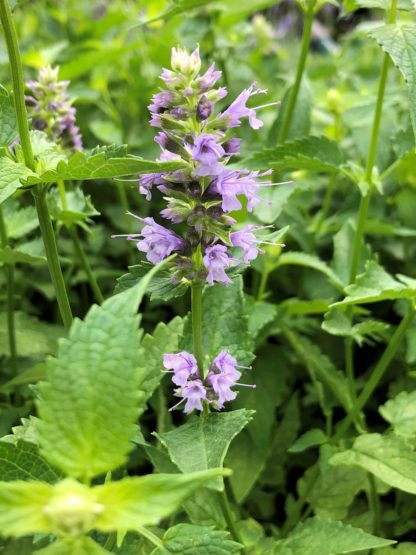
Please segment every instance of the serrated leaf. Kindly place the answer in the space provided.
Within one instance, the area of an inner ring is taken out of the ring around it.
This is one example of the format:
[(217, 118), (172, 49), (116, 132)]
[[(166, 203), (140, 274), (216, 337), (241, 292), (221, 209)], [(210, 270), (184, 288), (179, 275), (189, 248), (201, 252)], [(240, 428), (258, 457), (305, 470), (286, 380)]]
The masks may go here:
[(416, 436), (416, 391), (409, 392), (403, 391), (394, 398), (388, 401), (383, 405), (379, 407), (379, 411), (383, 418), (391, 424), (396, 434), (408, 438), (412, 438)]
[[(212, 468), (221, 468), (229, 446), (234, 437), (244, 428), (251, 419), (253, 411), (241, 409), (226, 413), (211, 413), (200, 418), (195, 417), (185, 424), (169, 432), (155, 434), (160, 441), (167, 449), (172, 462), (184, 473), (206, 470)], [(222, 490), (224, 486), (222, 479), (218, 478), (212, 485), (213, 489)]]
[(414, 134), (416, 138), (416, 24), (395, 25), (391, 24), (389, 25), (381, 26), (370, 32), (370, 36), (375, 39), (385, 52), (389, 54), (393, 62), (398, 68), (402, 74), (407, 84), (410, 100), (410, 111)]
[(98, 179), (136, 175), (143, 172), (154, 172), (171, 171), (183, 168), (185, 164), (181, 161), (161, 162), (146, 161), (141, 158), (129, 155), (124, 158), (109, 157), (103, 152), (89, 156), (82, 152), (77, 152), (70, 157), (67, 161), (61, 160), (57, 165), (55, 169), (49, 169), (42, 173), (36, 176), (30, 176), (24, 182), (24, 186), (40, 183), (50, 183), (59, 180), (81, 180)]
[(141, 377), (137, 369), (140, 365), (138, 321), (137, 308), (145, 292), (148, 282), (160, 267), (156, 266), (136, 287), (106, 300), (101, 307), (93, 306), (86, 316), (85, 321), (75, 320), (68, 337), (59, 344), (58, 358), (48, 359), (48, 379), (40, 384), (41, 399), (37, 402), (41, 419), (39, 430), (42, 454), (69, 476), (88, 479), (115, 468), (123, 463), (132, 447), (131, 442), (136, 430), (135, 424), (144, 395), (139, 389)]
[(6, 156), (4, 156), (0, 158), (0, 204), (6, 200), (18, 189), (22, 187), (21, 179), (26, 179), (30, 176), (36, 175), (24, 165), (20, 163), (15, 162)]
[(22, 208), (19, 207), (17, 202), (10, 200), (2, 206), (7, 232), (8, 239), (17, 239), (27, 234), (37, 228), (39, 224), (35, 207), (29, 206)]
[(10, 146), (18, 137), (18, 133), (15, 112), (11, 97), (6, 89), (0, 85), (0, 148)]
[[(185, 294), (190, 286), (183, 282), (177, 284), (172, 282), (172, 275), (166, 271), (161, 271), (152, 281), (147, 290), (147, 292), (152, 300), (159, 299), (166, 301), (179, 297)], [(123, 275), (117, 279), (117, 284), (115, 288), (115, 293), (119, 293), (128, 289), (136, 284), (141, 280), (148, 270), (143, 266), (139, 265), (129, 266), (129, 273)]]
[(86, 196), (80, 188), (78, 188), (72, 191), (68, 191), (65, 196), (66, 202), (66, 206), (64, 209), (62, 206), (58, 191), (55, 191), (48, 197), (50, 212), (53, 218), (67, 225), (80, 224), (92, 217), (100, 214), (93, 205), (89, 195)]
[(203, 553), (207, 555), (226, 555), (240, 552), (242, 545), (227, 538), (230, 535), (226, 532), (213, 530), (211, 527), (198, 526), (187, 524), (178, 524), (167, 531), (163, 537), (163, 547), (155, 549), (151, 555), (166, 555), (170, 554), (187, 555), (200, 555)]
[[(141, 377), (139, 388), (143, 396), (143, 403), (148, 400), (159, 384), (163, 376), (162, 372), (163, 366), (163, 354), (168, 353), (174, 353), (178, 351), (178, 345), (183, 329), (184, 322), (181, 318), (176, 317), (167, 325), (162, 322), (159, 323), (152, 334), (146, 334), (141, 342), (140, 351), (140, 359), (139, 372)], [(144, 408), (144, 404), (141, 404), (140, 413)]]
[(197, 489), (214, 481), (222, 479), (218, 477), (229, 474), (226, 469), (212, 468), (201, 472), (194, 472), (186, 474), (155, 474), (142, 477), (129, 477), (117, 482), (110, 482), (92, 489), (97, 495), (97, 502), (106, 508), (98, 517), (95, 526), (100, 531), (108, 532), (119, 530), (135, 530), (139, 526), (153, 525), (179, 508), (184, 501)]
[(250, 157), (249, 162), (257, 167), (265, 167), (272, 168), (276, 170), (287, 171), (308, 170), (314, 172), (338, 172), (340, 167), (345, 161), (345, 156), (339, 147), (337, 142), (330, 139), (324, 136), (309, 136), (291, 141), (273, 148), (268, 148), (254, 154)]
[(298, 525), (292, 533), (287, 538), (276, 543), (275, 554), (278, 555), (311, 555), (337, 555), (359, 551), (369, 550), (394, 544), (396, 542), (386, 539), (377, 537), (367, 533), (360, 529), (335, 521), (325, 520), (315, 517), (309, 519)]
[(341, 301), (334, 303), (329, 306), (340, 306), (378, 302), (386, 300), (394, 300), (404, 298), (413, 299), (416, 295), (416, 280), (403, 276), (398, 276), (400, 282), (394, 278), (389, 274), (375, 261), (369, 261), (366, 265), (365, 270), (362, 274), (358, 275), (355, 283), (345, 288), (347, 296)]
[(299, 453), (303, 452), (309, 448), (318, 446), (328, 441), (328, 437), (326, 435), (321, 429), (314, 428), (309, 430), (300, 436), (295, 442), (288, 450), (291, 453)]
[(387, 484), (409, 493), (416, 494), (416, 453), (410, 446), (397, 436), (393, 434), (383, 435), (377, 433), (360, 435), (355, 441), (351, 449), (335, 455), (330, 460), (331, 464), (353, 466), (357, 466), (373, 474)]
[(40, 456), (37, 446), (32, 443), (21, 441), (16, 442), (16, 444), (2, 440), (0, 443), (0, 480), (7, 482), (15, 480), (34, 480), (43, 481), (51, 483), (55, 482), (62, 477), (61, 473), (55, 469), (44, 459)]

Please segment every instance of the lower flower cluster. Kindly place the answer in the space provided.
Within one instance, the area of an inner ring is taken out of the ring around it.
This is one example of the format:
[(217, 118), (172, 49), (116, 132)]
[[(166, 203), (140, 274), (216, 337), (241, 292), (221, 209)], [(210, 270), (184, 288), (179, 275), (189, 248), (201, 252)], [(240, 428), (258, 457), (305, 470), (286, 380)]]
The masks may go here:
[(222, 409), (225, 402), (234, 400), (238, 394), (230, 388), (237, 386), (242, 386), (255, 388), (257, 386), (250, 384), (242, 384), (238, 382), (242, 374), (237, 368), (250, 368), (236, 364), (237, 360), (226, 351), (222, 351), (213, 359), (206, 377), (201, 374), (195, 357), (190, 353), (183, 351), (175, 354), (165, 354), (163, 360), (166, 373), (173, 373), (172, 382), (179, 387), (175, 391), (175, 395), (183, 398), (169, 410), (174, 409), (186, 401), (184, 412), (189, 413), (195, 410), (203, 411), (203, 400), (218, 410)]

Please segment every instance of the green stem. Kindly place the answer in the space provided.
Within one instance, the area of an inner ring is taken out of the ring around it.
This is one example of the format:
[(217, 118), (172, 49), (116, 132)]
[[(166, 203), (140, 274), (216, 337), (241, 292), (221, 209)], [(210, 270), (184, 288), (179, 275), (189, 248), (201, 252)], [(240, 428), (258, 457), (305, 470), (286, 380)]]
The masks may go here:
[(146, 538), (152, 543), (159, 548), (163, 548), (163, 543), (161, 539), (152, 532), (146, 528), (141, 526), (137, 526), (137, 532)]
[(330, 177), (328, 185), (326, 189), (325, 194), (323, 201), (322, 206), (316, 225), (316, 233), (319, 234), (323, 223), (329, 211), (335, 187), (336, 177), (335, 173)]
[(13, 85), (13, 94), (20, 141), (26, 166), (32, 170), (35, 170), (35, 160), (33, 154), (29, 133), (29, 127), (24, 92), (25, 88), (21, 60), (16, 31), (13, 20), (8, 0), (0, 0), (0, 19), (3, 27), (8, 53)]
[(111, 532), (113, 533), (110, 533), (105, 542), (104, 547), (107, 551), (112, 552), (112, 551), (116, 545), (117, 535), (115, 532)]
[(199, 370), (203, 375), (203, 364), (202, 333), (202, 292), (203, 288), (202, 284), (193, 284), (191, 290), (191, 301), (192, 323), (194, 354), (197, 361)]
[[(5, 264), (6, 283), (7, 297), (7, 318), (8, 334), (10, 357), (11, 367), (15, 375), (17, 371), (17, 359), (16, 336), (15, 331), (14, 308), (14, 264)], [(1, 243), (3, 248), (7, 247), (8, 241), (7, 232), (2, 211), (0, 206), (0, 233)]]
[[(222, 512), (233, 540), (243, 545), (245, 544), (236, 526), (232, 512), (229, 503), (225, 488), (222, 492), (218, 492), (218, 497)], [(241, 551), (244, 555), (246, 552), (243, 547)]]
[(373, 514), (373, 534), (379, 536), (381, 533), (381, 505), (379, 496), (377, 493), (375, 480), (373, 475), (369, 473), (368, 475), (369, 489), (368, 495), (369, 507)]
[(261, 274), (261, 277), (259, 286), (257, 294), (257, 301), (261, 301), (266, 291), (267, 284), (269, 273), (270, 273), (266, 267), (266, 263), (265, 262), (265, 266)]
[(36, 187), (34, 193), (35, 203), (46, 253), (49, 270), (57, 299), (58, 304), (62, 320), (67, 331), (72, 323), (73, 319), (60, 263), (57, 248), (54, 231), (52, 225), (46, 198), (46, 189), (41, 189)]
[(334, 440), (342, 438), (356, 416), (361, 411), (368, 401), (382, 378), (384, 374), (394, 357), (406, 333), (414, 318), (414, 308), (412, 304), (399, 325), (396, 329), (391, 339), (366, 383), (366, 384), (347, 417), (342, 424), (335, 435)]
[(77, 230), (75, 226), (72, 225), (68, 227), (68, 231), (74, 244), (75, 250), (80, 261), (83, 269), (87, 276), (91, 289), (98, 304), (102, 304), (104, 302), (104, 298), (95, 276), (91, 269), (89, 262), (81, 243)]
[(289, 132), (293, 114), (295, 109), (301, 83), (306, 64), (306, 60), (310, 45), (312, 28), (314, 16), (314, 10), (311, 5), (306, 13), (304, 22), (300, 54), (298, 62), (295, 80), (290, 92), (287, 104), (284, 110), (282, 122), (278, 136), (278, 143), (282, 143), (286, 141)]

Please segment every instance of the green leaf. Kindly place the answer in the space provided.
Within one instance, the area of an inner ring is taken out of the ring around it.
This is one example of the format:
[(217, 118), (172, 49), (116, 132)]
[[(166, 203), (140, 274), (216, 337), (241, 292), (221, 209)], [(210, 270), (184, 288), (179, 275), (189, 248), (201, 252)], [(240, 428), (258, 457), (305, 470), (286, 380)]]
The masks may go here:
[(162, 19), (166, 21), (177, 15), (179, 15), (185, 12), (189, 12), (190, 10), (198, 8), (203, 7), (209, 4), (215, 3), (219, 0), (173, 0), (172, 4), (165, 9), (161, 14), (157, 16), (145, 21), (144, 24), (149, 24), (158, 21)]
[(287, 538), (276, 542), (275, 555), (312, 555), (336, 555), (378, 548), (394, 544), (395, 542), (374, 536), (367, 533), (360, 529), (336, 521), (324, 520), (316, 517), (311, 518), (300, 524), (296, 528)]
[(48, 197), (50, 212), (54, 219), (63, 223), (66, 225), (81, 224), (86, 221), (87, 223), (91, 217), (96, 216), (100, 214), (93, 205), (90, 196), (85, 196), (83, 192), (80, 188), (74, 189), (76, 190), (66, 192), (65, 197), (67, 206), (63, 208), (58, 191), (56, 190)]
[(364, 273), (357, 276), (355, 283), (345, 288), (347, 296), (341, 301), (334, 303), (329, 306), (340, 306), (378, 302), (386, 300), (394, 300), (404, 298), (413, 299), (416, 295), (416, 280), (400, 275), (397, 276), (400, 281), (396, 280), (389, 274), (375, 261), (369, 261), (366, 265)]
[(273, 321), (277, 314), (276, 306), (270, 303), (255, 300), (254, 298), (247, 295), (245, 298), (246, 302), (246, 311), (248, 315), (248, 329), (250, 334), (254, 339), (258, 336), (260, 332), (265, 326)]
[[(183, 282), (176, 284), (172, 282), (172, 275), (167, 271), (161, 271), (152, 281), (147, 289), (147, 292), (152, 300), (159, 299), (166, 301), (182, 296), (187, 292), (189, 285)], [(117, 284), (115, 289), (115, 293), (119, 293), (128, 289), (136, 284), (145, 276), (148, 269), (147, 267), (141, 265), (129, 266), (129, 273), (123, 275), (117, 279)]]
[(254, 154), (249, 158), (249, 163), (261, 167), (268, 167), (282, 171), (291, 171), (306, 170), (314, 172), (326, 172), (324, 173), (338, 172), (341, 166), (345, 161), (345, 156), (339, 147), (337, 142), (330, 139), (324, 136), (309, 136), (288, 142), (273, 148), (268, 148)]
[(15, 162), (6, 156), (4, 156), (0, 158), (0, 204), (7, 200), (17, 189), (22, 188), (21, 179), (26, 179), (30, 176), (36, 175), (24, 165), (20, 163)]
[(31, 206), (20, 208), (17, 202), (12, 200), (10, 200), (2, 206), (7, 232), (8, 239), (17, 239), (29, 233), (38, 227), (39, 224), (35, 207)]
[(39, 454), (37, 446), (32, 443), (21, 441), (16, 442), (16, 444), (2, 440), (0, 443), (0, 480), (7, 482), (15, 480), (34, 480), (43, 481), (51, 483), (55, 482), (61, 478), (61, 473), (55, 469), (44, 459)]
[(335, 272), (324, 262), (316, 256), (307, 253), (291, 251), (292, 252), (286, 252), (281, 254), (277, 262), (276, 267), (287, 265), (297, 265), (310, 268), (320, 272), (327, 276), (330, 282), (336, 287), (343, 290), (343, 284)]
[(393, 62), (398, 68), (402, 74), (407, 84), (410, 101), (410, 111), (414, 134), (416, 138), (416, 24), (408, 24), (400, 25), (392, 24), (379, 27), (370, 32), (370, 36), (375, 39), (385, 52), (389, 54)]
[[(387, 11), (391, 9), (391, 2), (388, 0), (344, 0), (343, 4), (345, 9), (345, 14), (348, 14), (360, 8), (375, 9), (381, 9)], [(411, 11), (415, 8), (410, 0), (398, 0), (398, 9)]]
[(7, 90), (0, 85), (0, 148), (9, 146), (18, 137), (18, 133), (15, 112), (12, 100)]
[[(299, 137), (303, 137), (309, 134), (311, 122), (311, 89), (306, 79), (303, 79), (300, 87), (287, 138), (287, 140), (292, 140)], [(286, 91), (283, 98), (281, 107), (279, 109), (278, 116), (271, 129), (268, 138), (268, 143), (270, 147), (276, 144), (285, 111), (287, 108), (289, 97), (293, 86), (291, 85)]]
[(373, 474), (387, 484), (409, 493), (416, 494), (416, 454), (412, 448), (401, 439), (393, 434), (385, 435), (375, 433), (360, 436), (356, 439), (351, 449), (344, 451), (333, 456), (330, 462), (337, 465), (357, 466)]
[(182, 503), (196, 490), (203, 486), (207, 486), (229, 472), (224, 469), (215, 468), (206, 471), (184, 474), (155, 474), (142, 477), (129, 477), (117, 482), (110, 482), (92, 489), (96, 494), (96, 501), (106, 508), (98, 516), (94, 527), (106, 533), (117, 530), (136, 530), (138, 526), (154, 525), (181, 507)]
[(352, 324), (351, 318), (349, 318), (345, 311), (333, 306), (326, 314), (325, 314), (321, 329), (332, 335), (346, 337), (352, 337), (360, 346), (364, 343), (373, 340), (381, 340), (383, 333), (387, 330), (389, 326), (383, 322), (369, 319), (355, 324)]
[(0, 264), (7, 264), (11, 265), (16, 264), (30, 264), (28, 265), (42, 264), (46, 263), (46, 256), (40, 256), (36, 255), (20, 250), (19, 247), (13, 248), (7, 246), (0, 249)]
[[(185, 424), (171, 431), (155, 435), (167, 449), (172, 461), (181, 471), (186, 473), (222, 467), (226, 453), (232, 440), (247, 424), (251, 419), (253, 411), (242, 409), (226, 413), (211, 413), (200, 418), (195, 417)], [(224, 486), (222, 479), (219, 478), (211, 483), (213, 488), (222, 491)]]
[(416, 543), (405, 542), (398, 544), (394, 548), (390, 547), (381, 549), (377, 552), (377, 555), (416, 555)]
[(409, 392), (403, 391), (380, 407), (379, 411), (383, 418), (391, 424), (396, 434), (405, 438), (414, 438), (416, 435), (416, 391)]
[(88, 479), (122, 465), (132, 447), (131, 441), (136, 431), (135, 425), (144, 396), (138, 387), (142, 378), (137, 370), (140, 364), (138, 321), (137, 308), (145, 292), (148, 283), (160, 266), (156, 266), (137, 286), (107, 300), (100, 306), (93, 306), (86, 316), (85, 321), (75, 320), (68, 339), (62, 340), (59, 346), (58, 358), (48, 359), (48, 379), (40, 384), (41, 399), (37, 402), (41, 421), (39, 427), (41, 446), (44, 456), (70, 476)]
[(296, 440), (296, 442), (287, 450), (291, 453), (300, 453), (312, 447), (319, 446), (328, 441), (328, 437), (326, 435), (321, 429), (314, 428), (309, 430)]
[(24, 185), (31, 185), (39, 183), (51, 183), (60, 180), (78, 180), (101, 179), (105, 178), (129, 176), (145, 172), (154, 172), (171, 171), (183, 168), (185, 164), (179, 161), (163, 162), (156, 162), (144, 160), (141, 158), (129, 155), (124, 158), (108, 157), (107, 152), (102, 152), (89, 156), (81, 152), (77, 152), (70, 157), (67, 161), (61, 160), (58, 164), (55, 169), (49, 169), (42, 173), (36, 176), (31, 176), (26, 179)]
[(104, 549), (92, 539), (83, 535), (82, 537), (71, 538), (71, 537), (64, 540), (58, 540), (47, 547), (37, 551), (33, 555), (109, 555), (110, 552)]
[(201, 555), (201, 553), (206, 553), (210, 555), (226, 555), (234, 553), (239, 553), (241, 549), (242, 545), (228, 539), (228, 532), (216, 531), (209, 527), (190, 525), (192, 524), (178, 524), (167, 531), (163, 537), (163, 547), (155, 549), (151, 555), (166, 555), (170, 554), (187, 555)]
[(148, 400), (158, 386), (164, 374), (160, 371), (163, 369), (163, 354), (168, 353), (174, 353), (179, 350), (178, 344), (182, 334), (184, 322), (181, 318), (176, 317), (167, 325), (162, 322), (159, 323), (152, 334), (146, 334), (141, 342), (140, 351), (140, 356), (139, 373), (141, 377), (139, 388), (143, 396), (143, 401), (140, 408), (140, 414), (144, 408), (144, 402)]

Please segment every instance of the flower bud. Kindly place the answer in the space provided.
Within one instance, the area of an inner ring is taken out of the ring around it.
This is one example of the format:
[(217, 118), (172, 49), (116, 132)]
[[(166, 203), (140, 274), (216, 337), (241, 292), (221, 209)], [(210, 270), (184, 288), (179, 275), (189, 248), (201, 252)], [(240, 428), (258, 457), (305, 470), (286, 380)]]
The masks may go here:
[(197, 119), (200, 121), (208, 119), (211, 114), (212, 114), (214, 106), (213, 102), (208, 100), (208, 99), (204, 94), (200, 99), (197, 106), (196, 115)]
[(185, 49), (179, 48), (172, 48), (171, 61), (171, 65), (173, 70), (177, 72), (187, 76), (194, 77), (199, 71), (201, 67), (201, 61), (198, 46), (190, 55)]

